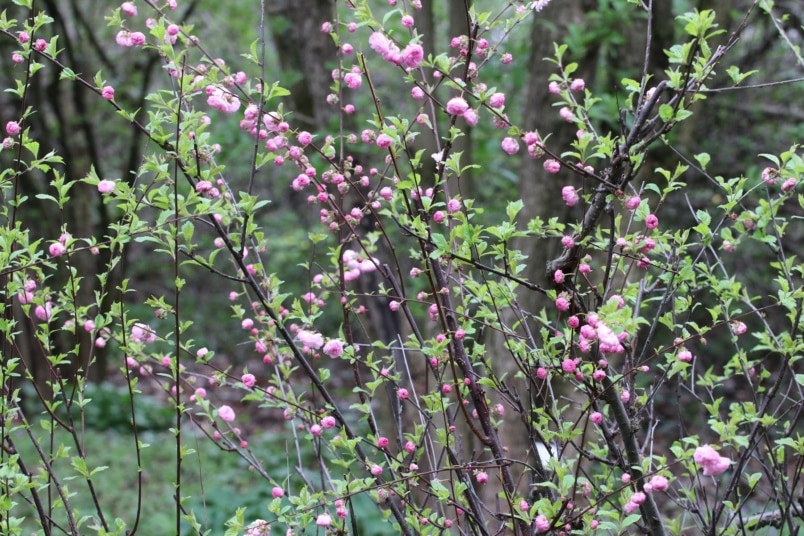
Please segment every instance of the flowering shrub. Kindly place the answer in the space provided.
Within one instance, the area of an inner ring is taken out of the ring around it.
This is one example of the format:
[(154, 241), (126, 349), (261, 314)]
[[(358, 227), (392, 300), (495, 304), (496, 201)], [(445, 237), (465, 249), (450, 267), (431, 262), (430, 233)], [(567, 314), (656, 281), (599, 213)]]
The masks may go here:
[[(599, 119), (606, 112), (563, 45), (556, 45), (550, 84), (541, 93), (578, 132), (569, 146), (556, 146), (548, 132), (512, 120), (515, 103), (483, 73), (516, 63), (508, 42), (526, 20), (549, 13), (550, 2), (508, 2), (487, 12), (469, 9), (467, 34), (453, 37), (449, 54), (425, 50), (414, 17), (422, 2), (376, 7), (365, 1), (348, 2), (321, 27), (340, 49), (328, 103), (337, 110), (338, 128), (309, 133), (282, 104), (289, 91), (267, 76), (258, 46), (243, 58), (216, 59), (192, 26), (173, 16), (177, 3), (125, 2), (109, 15), (110, 45), (157, 54), (165, 69), (143, 115), (119, 100), (126, 86), (75, 70), (61, 52), (48, 15), (19, 0), (19, 17), (0, 15), (0, 34), (14, 43), (15, 82), (4, 89), (15, 98), (16, 116), (3, 122), (2, 231), (3, 300), (2, 521), (4, 534), (23, 534), (19, 504), (33, 504), (40, 532), (127, 534), (137, 529), (109, 508), (95, 488), (97, 472), (83, 446), (81, 423), (72, 415), (93, 402), (83, 396), (98, 351), (113, 350), (117, 377), (125, 381), (135, 407), (142, 389), (161, 389), (175, 410), (176, 473), (170, 477), (176, 489), (176, 531), (220, 533), (182, 502), (182, 461), (198, 436), (243, 459), (272, 492), (258, 518), (233, 504), (227, 534), (357, 533), (355, 500), (367, 496), (398, 534), (745, 533), (769, 526), (793, 528), (801, 522), (802, 398), (802, 269), (786, 245), (804, 201), (796, 192), (804, 167), (800, 147), (761, 156), (771, 164), (765, 171), (726, 178), (708, 173), (709, 154), (679, 155), (674, 168), (647, 167), (651, 156), (712, 92), (739, 85), (745, 78), (728, 55), (749, 21), (718, 45), (714, 12), (697, 10), (678, 17), (683, 39), (666, 51), (670, 66), (660, 75), (623, 80), (619, 117), (609, 124)], [(43, 70), (57, 70), (61, 78), (89, 92), (150, 141), (132, 177), (68, 176), (58, 152), (41, 152), (25, 100)], [(529, 214), (522, 200), (507, 200), (502, 214), (489, 214), (459, 186), (470, 168), (456, 148), (468, 127), (490, 127), (500, 162), (535, 160), (561, 187), (553, 206), (569, 208), (569, 220)], [(281, 181), (317, 210), (319, 221), (310, 233), (305, 294), (290, 294), (280, 280), (298, 276), (299, 268), (275, 263), (265, 252), (280, 231), (259, 217), (269, 200), (255, 194), (254, 180)], [(117, 216), (97, 235), (81, 235), (65, 221), (34, 237), (21, 184), (36, 173), (50, 184), (39, 199), (66, 214), (82, 185), (96, 189), (99, 202)], [(193, 324), (200, 311), (187, 305), (185, 286), (210, 271), (229, 297), (245, 367), (225, 359)], [(280, 415), (300, 452), (309, 443), (316, 452), (300, 479), (279, 479), (249, 446), (246, 415)], [(132, 250), (171, 266), (170, 293), (143, 298), (126, 268)], [(231, 176), (217, 160), (232, 132), (231, 115), (252, 147), (249, 178)], [(775, 295), (756, 292), (744, 267), (730, 257), (745, 249), (770, 277)], [(521, 252), (525, 240), (561, 246), (544, 270)], [(705, 177), (713, 201), (698, 208), (684, 202), (694, 177)], [(69, 432), (72, 445), (54, 445), (34, 430), (37, 422)], [(79, 513), (71, 505), (71, 489), (89, 488), (96, 511)], [(32, 384), (43, 407), (23, 410), (20, 386)], [(381, 78), (395, 77), (403, 90), (393, 99), (382, 98)], [(149, 305), (156, 317), (150, 324), (132, 312), (131, 299)], [(37, 459), (21, 459), (15, 445), (24, 441), (37, 445)], [(104, 259), (104, 271), (83, 273), (87, 255)], [(34, 370), (22, 347), (42, 355), (46, 371)], [(143, 441), (136, 440), (131, 451), (141, 473)], [(425, 134), (436, 143), (431, 155), (418, 144)], [(522, 298), (536, 295), (540, 307), (525, 309)]]

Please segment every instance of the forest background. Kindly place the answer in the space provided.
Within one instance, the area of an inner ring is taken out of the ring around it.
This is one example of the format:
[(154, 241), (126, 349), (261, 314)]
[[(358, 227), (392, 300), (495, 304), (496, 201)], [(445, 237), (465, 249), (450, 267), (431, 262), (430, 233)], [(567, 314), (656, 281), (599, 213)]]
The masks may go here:
[[(3, 533), (217, 534), (265, 531), (375, 534), (628, 531), (794, 534), (804, 517), (801, 475), (801, 255), (800, 140), (804, 131), (803, 14), (796, 1), (636, 1), (463, 2), (196, 1), (113, 5), (79, 0), (12, 1), (0, 20), (0, 118), (7, 137), (0, 155), (2, 185), (3, 407)], [(598, 374), (605, 369), (552, 339), (595, 312), (623, 334), (614, 385), (639, 400), (632, 405), (621, 395), (646, 465), (628, 471), (626, 434)], [(255, 142), (241, 122), (250, 103), (273, 133), (298, 143), (331, 191), (300, 188), (291, 148)], [(712, 443), (735, 463), (723, 485), (696, 480), (692, 451)], [(425, 56), (406, 70), (383, 56), (377, 33), (422, 46)], [(651, 520), (651, 476), (678, 486), (657, 501), (669, 520)], [(344, 436), (350, 422), (368, 455), (343, 447), (325, 423), (330, 413)], [(656, 103), (656, 136), (633, 131), (647, 102)], [(424, 398), (406, 410), (407, 394), (448, 396), (461, 391), (451, 408)], [(637, 145), (617, 189), (617, 146)], [(434, 258), (456, 264), (448, 285), (438, 279)], [(120, 32), (146, 32), (146, 47), (121, 44)], [(647, 94), (663, 79), (672, 88), (661, 105)], [(454, 283), (464, 303), (451, 307), (439, 297)], [(600, 184), (605, 186), (593, 230), (586, 229)], [(475, 399), (472, 384), (482, 375), (489, 398)], [(483, 115), (474, 122), (453, 98), (467, 102)], [(443, 433), (463, 435), (465, 443), (451, 451)], [(587, 466), (606, 459), (612, 468), (599, 474)], [(591, 440), (599, 417), (610, 430)], [(217, 186), (237, 209), (223, 210)], [(694, 503), (699, 513), (669, 521)], [(446, 218), (448, 231), (440, 241), (433, 232)], [(634, 314), (619, 318), (612, 298)], [(385, 213), (373, 205), (379, 196), (391, 203)], [(317, 367), (311, 377), (301, 360), (306, 355)], [(496, 451), (491, 428), (509, 456)], [(458, 366), (464, 351), (473, 374)]]

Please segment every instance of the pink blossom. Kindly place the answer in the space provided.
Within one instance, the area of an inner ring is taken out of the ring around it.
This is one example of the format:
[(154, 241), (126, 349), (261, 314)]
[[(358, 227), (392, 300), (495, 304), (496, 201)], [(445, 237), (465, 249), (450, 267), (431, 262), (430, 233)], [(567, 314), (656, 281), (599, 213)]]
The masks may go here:
[(421, 63), (423, 61), (424, 53), (422, 46), (415, 43), (413, 43), (406, 46), (401, 53), (401, 64), (410, 69), (416, 69)]
[(248, 373), (243, 375), (242, 374), (241, 380), (244, 385), (248, 388), (253, 388), (256, 383), (256, 377), (252, 374)]
[(519, 143), (515, 138), (511, 137), (505, 137), (502, 141), (501, 146), (504, 152), (510, 155), (517, 153), (519, 149)]
[(326, 513), (319, 515), (316, 520), (316, 525), (319, 526), (324, 527), (328, 527), (332, 524), (332, 520), (331, 516), (327, 513)]
[(550, 527), (550, 523), (546, 516), (542, 515), (537, 515), (534, 521), (534, 525), (538, 532), (544, 532), (548, 531)]
[(446, 106), (446, 110), (450, 115), (461, 116), (465, 114), (469, 108), (468, 104), (463, 98), (459, 97), (454, 97), (448, 101)]
[(401, 20), (402, 25), (407, 28), (411, 28), (414, 26), (414, 22), (415, 22), (413, 17), (409, 15), (404, 15)]
[(505, 103), (505, 94), (499, 92), (493, 94), (489, 97), (488, 104), (493, 108), (502, 108)]
[(39, 52), (44, 52), (47, 47), (47, 41), (44, 39), (40, 38), (35, 41), (34, 45), (33, 45), (35, 50)]
[(639, 505), (633, 502), (634, 501), (630, 501), (625, 504), (623, 508), (624, 512), (629, 514), (633, 512), (639, 508)]
[(48, 249), (49, 253), (52, 257), (56, 257), (60, 256), (64, 254), (66, 250), (65, 246), (59, 242), (55, 242), (50, 245)]
[(19, 64), (26, 60), (24, 58), (20, 53), (15, 52), (11, 54), (12, 63)]
[(561, 167), (560, 163), (556, 160), (552, 159), (548, 159), (543, 163), (543, 167), (546, 172), (553, 174), (560, 172)]
[(393, 138), (388, 135), (383, 133), (378, 136), (376, 140), (376, 145), (382, 149), (386, 149), (391, 146), (393, 142)]
[(794, 178), (787, 178), (783, 183), (780, 189), (784, 192), (788, 192), (792, 190), (796, 187), (798, 181)]
[(113, 192), (115, 188), (116, 184), (113, 180), (104, 179), (99, 182), (97, 186), (98, 191), (102, 194), (107, 194)]
[(771, 167), (767, 167), (762, 171), (761, 176), (763, 181), (770, 186), (775, 185), (778, 181), (780, 177), (779, 170)]
[(555, 300), (555, 304), (556, 308), (560, 311), (567, 311), (569, 308), (569, 302), (564, 296), (560, 296)]
[(668, 479), (663, 476), (659, 475), (654, 475), (651, 479), (649, 483), (652, 490), (659, 491), (664, 491), (668, 488), (669, 484)]
[(601, 322), (597, 324), (596, 331), (596, 335), (600, 344), (600, 351), (603, 353), (620, 353), (624, 351), (624, 349), (620, 343), (619, 338), (605, 323)]
[(27, 304), (31, 303), (34, 297), (33, 291), (25, 290), (23, 291), (18, 293), (18, 298), (21, 304)]
[(344, 81), (347, 86), (351, 89), (358, 89), (362, 84), (362, 76), (358, 73), (349, 72), (344, 77)]
[(568, 249), (573, 247), (575, 244), (574, 239), (572, 236), (566, 235), (564, 236), (563, 236), (561, 241), (563, 246)]
[(565, 275), (562, 270), (559, 269), (554, 271), (553, 278), (555, 282), (555, 283), (560, 284), (564, 282), (565, 280)]
[(693, 359), (693, 356), (691, 352), (685, 349), (684, 349), (679, 352), (677, 357), (679, 361), (690, 363)]
[(567, 122), (571, 122), (575, 121), (575, 117), (571, 109), (567, 106), (563, 107), (559, 110), (559, 114), (562, 119)]
[(653, 214), (649, 214), (646, 218), (645, 223), (646, 223), (646, 227), (650, 229), (654, 229), (658, 226), (659, 222), (657, 217)]
[(276, 486), (272, 488), (272, 497), (276, 499), (276, 498), (280, 498), (284, 496), (284, 490), (280, 487)]
[(488, 474), (484, 471), (478, 471), (476, 475), (476, 480), (479, 484), (483, 484), (487, 483), (489, 478)]
[(400, 388), (397, 392), (397, 395), (400, 400), (404, 400), (408, 398), (409, 394), (408, 390), (404, 388)]
[(592, 376), (594, 381), (602, 381), (606, 376), (606, 372), (602, 370), (598, 369), (594, 371)]
[(136, 323), (132, 325), (130, 337), (133, 341), (140, 342), (147, 344), (153, 344), (156, 340), (157, 336), (155, 331), (147, 325), (142, 323)]
[(102, 98), (106, 99), (107, 100), (113, 100), (115, 95), (115, 91), (113, 87), (108, 85), (103, 87), (101, 92)]
[(570, 90), (574, 92), (584, 91), (585, 87), (585, 82), (584, 80), (579, 78), (572, 81), (570, 85)]
[(324, 345), (324, 340), (321, 334), (312, 331), (306, 330), (299, 330), (296, 335), (298, 340), (305, 346), (311, 349), (316, 350), (320, 348)]
[(423, 99), (425, 95), (423, 89), (418, 86), (414, 86), (411, 90), (411, 95), (414, 99), (419, 100)]
[(269, 522), (265, 520), (261, 519), (257, 519), (249, 524), (246, 531), (244, 536), (270, 536), (271, 532), (271, 526)]
[(377, 443), (378, 448), (384, 449), (384, 448), (388, 447), (389, 443), (390, 443), (388, 438), (386, 437), (382, 437), (378, 438)]
[(21, 130), (19, 123), (15, 121), (8, 121), (5, 127), (6, 133), (10, 136), (14, 136), (18, 135)]
[(225, 422), (230, 423), (234, 421), (236, 417), (234, 410), (228, 405), (222, 405), (218, 410), (218, 416)]
[(744, 334), (747, 330), (746, 324), (740, 321), (730, 321), (730, 328), (731, 332), (735, 335), (740, 335)]
[(309, 145), (312, 141), (312, 136), (309, 132), (305, 131), (302, 131), (297, 135), (297, 139), (299, 143), (303, 146), (305, 146)]
[(558, 94), (560, 94), (561, 90), (561, 86), (558, 82), (554, 81), (551, 81), (548, 85), (548, 89), (549, 93), (557, 95)]
[(463, 118), (469, 126), (476, 126), (479, 120), (479, 116), (476, 110), (470, 109), (463, 114)]
[(641, 200), (640, 196), (635, 195), (628, 198), (625, 203), (625, 208), (629, 210), (634, 210), (639, 207)]
[(566, 358), (562, 362), (562, 370), (567, 373), (574, 373), (577, 368), (577, 363), (575, 359)]
[(730, 467), (731, 463), (730, 459), (719, 455), (710, 445), (703, 445), (696, 449), (693, 456), (694, 461), (703, 468), (703, 472), (704, 476), (716, 476), (726, 471)]
[(132, 17), (137, 16), (138, 12), (136, 5), (132, 2), (126, 1), (121, 4), (121, 11), (126, 15)]
[(513, 57), (511, 53), (505, 53), (501, 56), (500, 61), (503, 65), (507, 65), (511, 63), (513, 61)]
[(240, 107), (240, 101), (233, 93), (216, 86), (207, 87), (207, 105), (224, 113), (235, 113)]
[(571, 207), (576, 205), (580, 199), (574, 187), (570, 186), (566, 186), (562, 188), (562, 197), (566, 205)]
[(374, 32), (369, 39), (369, 44), (372, 49), (383, 57), (384, 60), (389, 62), (398, 64), (401, 60), (399, 47), (380, 32)]
[(321, 421), (321, 426), (325, 429), (330, 429), (335, 427), (337, 423), (335, 417), (331, 416), (325, 416)]
[(50, 320), (52, 314), (52, 310), (53, 306), (52, 302), (47, 301), (44, 306), (38, 305), (35, 309), (35, 314), (36, 318), (43, 322)]
[(550, 0), (536, 0), (530, 5), (532, 5), (532, 9), (537, 12), (540, 12), (549, 4)]
[(343, 353), (344, 349), (344, 345), (342, 341), (338, 340), (330, 340), (323, 346), (323, 352), (327, 355), (334, 358), (340, 357)]
[(379, 465), (376, 464), (371, 466), (370, 471), (373, 476), (377, 477), (382, 475), (383, 471), (383, 467)]
[(132, 33), (127, 30), (120, 30), (116, 35), (115, 39), (116, 43), (120, 46), (127, 47), (131, 47), (135, 45), (132, 39)]
[(20, 43), (25, 44), (25, 43), (29, 42), (30, 38), (29, 32), (25, 31), (20, 31), (18, 34), (18, 39)]
[(310, 427), (310, 433), (315, 437), (320, 437), (323, 433), (323, 428), (320, 424), (315, 424)]

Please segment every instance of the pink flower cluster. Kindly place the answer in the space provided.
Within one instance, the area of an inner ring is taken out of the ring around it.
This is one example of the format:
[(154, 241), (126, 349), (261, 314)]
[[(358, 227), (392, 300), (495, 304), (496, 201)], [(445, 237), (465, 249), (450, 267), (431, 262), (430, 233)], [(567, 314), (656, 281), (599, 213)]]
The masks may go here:
[(710, 445), (704, 445), (696, 448), (693, 457), (694, 461), (703, 468), (703, 472), (704, 476), (715, 476), (727, 471), (731, 464), (731, 460), (718, 454)]
[(361, 274), (376, 271), (379, 260), (375, 259), (370, 259), (362, 257), (359, 253), (353, 250), (346, 250), (343, 254), (344, 268), (346, 269), (344, 272), (344, 281), (352, 281), (358, 278)]
[(626, 331), (618, 335), (598, 317), (597, 313), (590, 313), (587, 317), (587, 323), (580, 328), (579, 345), (580, 349), (585, 352), (590, 349), (592, 343), (597, 339), (601, 353), (607, 354), (616, 353), (622, 353), (624, 349), (621, 343), (629, 336)]
[(225, 113), (235, 113), (240, 107), (240, 100), (233, 94), (227, 90), (214, 85), (211, 85), (206, 87), (207, 100), (207, 104), (213, 108)]
[(146, 38), (144, 34), (140, 32), (131, 32), (127, 30), (122, 30), (117, 33), (115, 40), (118, 45), (124, 47), (128, 47), (141, 46), (146, 42)]
[(471, 126), (476, 125), (479, 119), (477, 111), (471, 109), (466, 100), (461, 97), (454, 97), (447, 102), (446, 109), (447, 113), (451, 115), (461, 117)]
[(401, 52), (397, 45), (380, 32), (374, 32), (369, 39), (369, 44), (372, 49), (383, 57), (385, 61), (405, 67), (409, 69), (414, 69), (420, 65), (424, 56), (424, 52), (422, 46), (416, 43), (408, 44)]
[(641, 504), (645, 502), (646, 498), (647, 498), (645, 493), (640, 491), (636, 491), (631, 497), (624, 507), (624, 511), (627, 513), (630, 513), (638, 509)]
[(140, 323), (135, 323), (132, 327), (130, 336), (132, 340), (146, 344), (153, 344), (156, 340), (156, 333), (148, 325)]

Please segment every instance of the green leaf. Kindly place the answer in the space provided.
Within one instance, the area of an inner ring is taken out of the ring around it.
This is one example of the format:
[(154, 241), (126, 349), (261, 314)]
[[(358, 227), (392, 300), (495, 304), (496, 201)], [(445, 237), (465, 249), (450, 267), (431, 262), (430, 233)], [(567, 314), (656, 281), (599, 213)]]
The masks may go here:
[(520, 199), (520, 200), (509, 202), (506, 208), (506, 213), (510, 222), (513, 222), (517, 215), (522, 209), (525, 203)]
[(665, 122), (669, 122), (673, 118), (674, 114), (673, 108), (666, 104), (662, 104), (659, 108), (659, 114), (661, 119)]
[(710, 155), (707, 153), (700, 153), (694, 156), (697, 161), (702, 169), (706, 169), (706, 167), (708, 164), (710, 160)]

